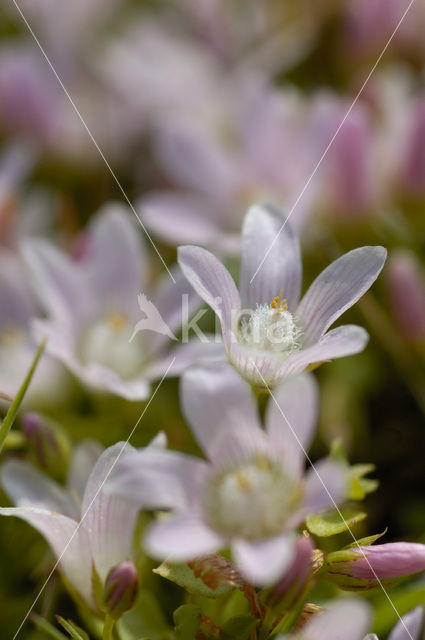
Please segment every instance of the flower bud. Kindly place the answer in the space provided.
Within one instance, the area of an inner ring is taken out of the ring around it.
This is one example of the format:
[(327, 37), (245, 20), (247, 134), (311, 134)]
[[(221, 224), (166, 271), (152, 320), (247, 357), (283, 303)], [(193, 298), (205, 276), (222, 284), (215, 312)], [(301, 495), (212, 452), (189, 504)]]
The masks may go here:
[(353, 547), (328, 554), (325, 564), (328, 578), (337, 584), (343, 589), (349, 590), (370, 589), (380, 587), (380, 582), (389, 585), (399, 578), (425, 570), (425, 545), (417, 543), (398, 542), (378, 545), (376, 546), (366, 545), (359, 548)]
[(67, 468), (70, 449), (70, 443), (67, 437), (58, 425), (41, 414), (33, 413), (27, 413), (22, 416), (21, 426), (30, 448), (38, 464), (48, 473), (56, 478), (60, 478), (64, 477)]
[(388, 262), (387, 273), (387, 280), (389, 287), (390, 303), (393, 317), (399, 330), (407, 340), (414, 342), (425, 340), (425, 277), (420, 264), (413, 253), (406, 250), (399, 250), (392, 253)]
[(133, 607), (138, 593), (138, 584), (139, 574), (134, 564), (129, 561), (125, 561), (114, 567), (109, 573), (106, 579), (102, 596), (102, 603), (105, 610), (112, 618), (116, 620)]

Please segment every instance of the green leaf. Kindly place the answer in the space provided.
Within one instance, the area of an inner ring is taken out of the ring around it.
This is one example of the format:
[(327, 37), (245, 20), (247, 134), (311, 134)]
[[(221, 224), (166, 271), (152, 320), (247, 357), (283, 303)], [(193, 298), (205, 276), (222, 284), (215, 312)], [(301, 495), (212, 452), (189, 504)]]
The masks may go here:
[(257, 627), (259, 620), (251, 616), (239, 616), (227, 621), (222, 628), (219, 636), (219, 640), (248, 640), (252, 632)]
[(363, 500), (367, 494), (371, 493), (376, 490), (379, 485), (378, 481), (374, 479), (364, 478), (364, 476), (374, 471), (376, 466), (372, 464), (357, 464), (349, 468), (349, 480), (348, 497), (353, 500)]
[[(199, 576), (195, 574), (193, 562), (190, 567), (188, 564), (173, 564), (165, 562), (152, 571), (157, 574), (177, 584), (193, 594), (199, 595), (211, 598), (216, 598), (226, 594), (240, 586), (230, 579), (226, 580), (225, 574), (223, 574), (223, 581), (218, 585), (210, 586), (206, 577), (209, 573), (207, 568), (203, 574), (198, 572)], [(220, 575), (220, 566), (217, 570), (217, 575)], [(227, 562), (223, 557), (221, 561), (226, 564)], [(227, 567), (223, 567), (223, 572), (226, 568)]]
[(386, 528), (382, 533), (377, 534), (366, 537), (359, 539), (357, 539), (357, 541), (350, 544), (345, 547), (346, 549), (351, 548), (357, 548), (359, 544), (360, 546), (371, 545), (377, 540), (386, 534), (387, 530)]
[(346, 531), (365, 518), (367, 514), (363, 512), (354, 512), (347, 510), (341, 510), (340, 513), (335, 510), (317, 515), (313, 514), (307, 517), (306, 522), (307, 527), (310, 533), (320, 537), (327, 537), (341, 533)]
[(60, 616), (56, 616), (57, 620), (60, 625), (68, 632), (72, 640), (90, 640), (88, 634), (74, 623), (74, 622), (70, 620), (66, 620)]
[(30, 614), (30, 619), (36, 627), (47, 634), (55, 640), (67, 640), (66, 636), (43, 617), (35, 613)]
[(35, 355), (34, 359), (28, 372), (9, 409), (3, 422), (0, 426), (0, 453), (10, 430), (13, 425), (21, 405), (28, 387), (35, 372), (38, 363), (44, 351), (47, 340), (43, 340), (40, 344)]
[(199, 628), (201, 620), (201, 609), (199, 606), (190, 604), (180, 606), (176, 611), (175, 609), (173, 616), (175, 627), (176, 640), (194, 640)]

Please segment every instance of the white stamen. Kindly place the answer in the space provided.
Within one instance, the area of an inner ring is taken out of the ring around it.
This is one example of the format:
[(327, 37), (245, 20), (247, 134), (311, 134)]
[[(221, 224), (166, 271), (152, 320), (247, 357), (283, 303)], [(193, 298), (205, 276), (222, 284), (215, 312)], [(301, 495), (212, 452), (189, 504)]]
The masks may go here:
[(255, 540), (279, 534), (283, 531), (286, 520), (294, 509), (300, 496), (298, 489), (287, 475), (281, 465), (274, 461), (262, 457), (221, 473), (213, 479), (207, 490), (205, 504), (210, 523), (218, 532), (227, 537), (240, 537), (251, 540)]
[(297, 324), (292, 313), (285, 309), (277, 308), (272, 308), (268, 305), (260, 305), (254, 310), (244, 314), (240, 317), (239, 326), (239, 339), (242, 344), (261, 350), (269, 350), (287, 356), (296, 351), (300, 350), (301, 346), (302, 331)]
[(122, 379), (127, 379), (136, 375), (142, 369), (142, 352), (136, 340), (130, 341), (133, 328), (125, 317), (118, 316), (111, 316), (94, 323), (87, 329), (81, 342), (79, 351), (84, 364), (97, 363), (114, 370)]

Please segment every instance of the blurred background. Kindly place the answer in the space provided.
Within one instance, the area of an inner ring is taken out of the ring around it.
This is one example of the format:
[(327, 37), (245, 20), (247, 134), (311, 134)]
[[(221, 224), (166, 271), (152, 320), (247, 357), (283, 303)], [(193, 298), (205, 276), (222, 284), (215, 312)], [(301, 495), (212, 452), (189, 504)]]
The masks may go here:
[[(372, 336), (366, 352), (317, 369), (322, 391), (321, 422), (312, 457), (322, 455), (338, 439), (352, 462), (373, 463), (379, 488), (367, 498), (368, 522), (355, 534), (378, 533), (389, 527), (385, 541), (400, 539), (425, 541), (425, 56), (425, 2), (416, 0), (393, 35), (409, 3), (405, 0), (189, 0), (76, 0), (66, 3), (41, 0), (3, 0), (0, 11), (0, 367), (9, 374), (16, 352), (8, 326), (16, 290), (8, 277), (19, 268), (19, 245), (26, 236), (45, 235), (78, 260), (84, 244), (84, 226), (105, 202), (128, 199), (168, 264), (174, 263), (178, 244), (196, 243), (216, 251), (237, 274), (240, 225), (247, 205), (266, 200), (289, 212), (291, 223), (302, 237), (306, 286), (328, 263), (343, 253), (362, 244), (382, 244), (390, 250), (387, 265), (377, 284), (343, 320), (362, 324)], [(2, 637), (12, 637), (53, 563), (42, 538), (21, 521), (2, 519), (0, 526), (0, 625)], [(59, 422), (74, 443), (89, 436), (107, 445), (127, 437), (143, 405), (105, 396), (91, 396), (72, 379), (65, 398), (52, 386), (28, 403)], [(160, 429), (166, 430), (173, 448), (197, 450), (181, 418), (176, 380), (164, 382), (132, 444), (145, 444)], [(74, 611), (54, 577), (37, 605), (37, 611)], [(154, 282), (164, 268), (146, 239), (151, 256), (149, 278)], [(23, 436), (7, 443), (14, 455), (28, 455), (28, 444)], [(46, 637), (28, 624), (20, 635), (28, 639)], [(365, 82), (390, 38), (390, 44), (364, 87)], [(377, 609), (386, 607), (377, 594)], [(381, 624), (385, 632), (392, 616)], [(205, 326), (214, 326), (211, 314)]]

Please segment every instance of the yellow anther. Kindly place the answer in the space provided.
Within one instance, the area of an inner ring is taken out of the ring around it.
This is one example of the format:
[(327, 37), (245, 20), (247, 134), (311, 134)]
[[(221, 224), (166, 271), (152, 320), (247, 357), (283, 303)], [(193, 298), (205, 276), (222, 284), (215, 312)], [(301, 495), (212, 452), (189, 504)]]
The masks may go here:
[(236, 480), (240, 488), (244, 491), (250, 491), (251, 487), (250, 483), (249, 482), (243, 472), (238, 472), (236, 475)]
[(111, 314), (110, 314), (107, 320), (109, 327), (113, 330), (118, 331), (122, 329), (127, 323), (126, 318), (121, 314), (117, 313), (113, 313)]
[(286, 300), (283, 296), (283, 292), (281, 289), (279, 296), (274, 297), (270, 305), (271, 308), (280, 311), (287, 311), (288, 309), (287, 301)]

